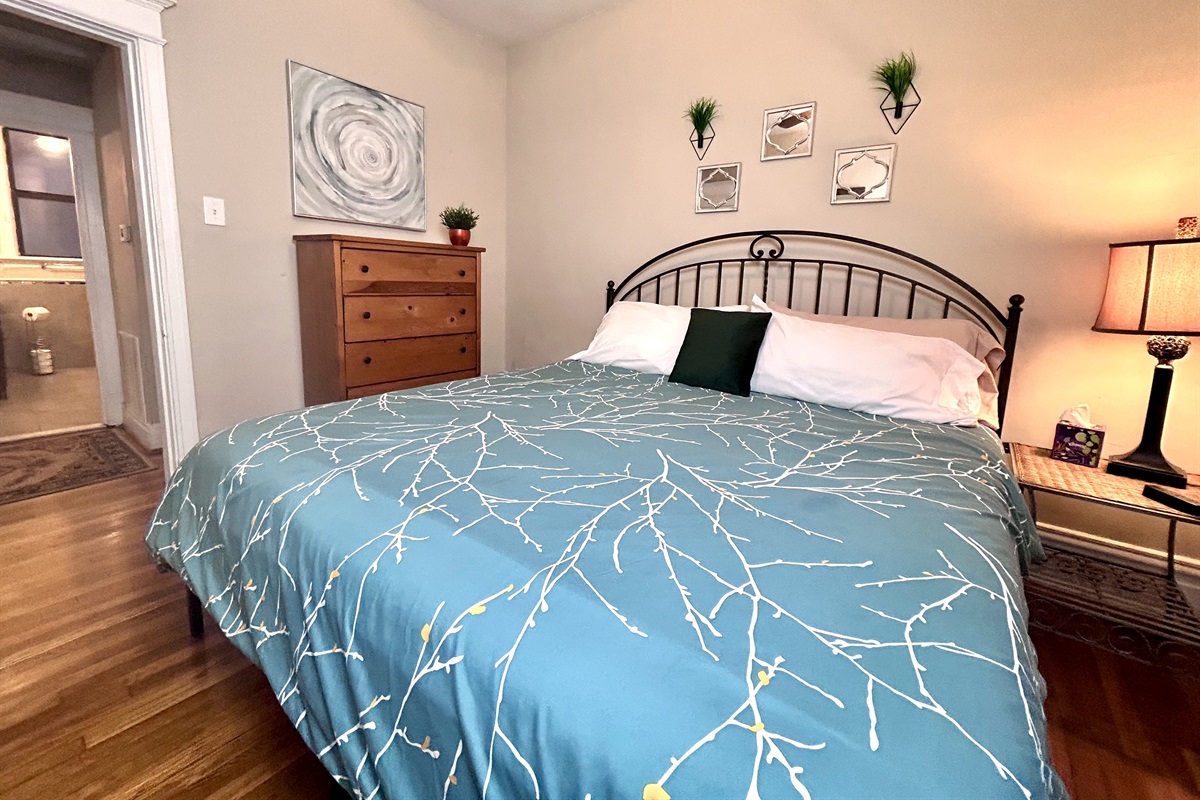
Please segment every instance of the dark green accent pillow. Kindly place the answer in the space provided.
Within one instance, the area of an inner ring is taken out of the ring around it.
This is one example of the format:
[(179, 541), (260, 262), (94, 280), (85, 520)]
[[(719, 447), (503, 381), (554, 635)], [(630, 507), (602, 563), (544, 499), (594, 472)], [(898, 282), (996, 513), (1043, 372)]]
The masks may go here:
[(730, 311), (695, 308), (691, 310), (690, 322), (675, 364), (669, 377), (669, 381), (745, 396), (750, 394), (751, 379), (771, 315), (767, 313)]

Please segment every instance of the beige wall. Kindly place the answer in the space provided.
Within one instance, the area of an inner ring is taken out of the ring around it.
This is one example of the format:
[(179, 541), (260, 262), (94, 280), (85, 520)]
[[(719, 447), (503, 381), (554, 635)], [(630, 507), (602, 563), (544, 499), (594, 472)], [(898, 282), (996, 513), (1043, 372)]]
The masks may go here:
[[(519, 366), (546, 362), (584, 345), (603, 311), (602, 284), (668, 246), (711, 233), (770, 226), (825, 229), (863, 235), (921, 254), (959, 273), (999, 302), (1017, 291), (1028, 297), (1009, 432), (1020, 441), (1048, 441), (1059, 410), (1085, 400), (1110, 427), (1109, 446), (1116, 450), (1136, 443), (1153, 365), (1140, 338), (1090, 333), (1103, 289), (1108, 241), (1173, 234), (1176, 217), (1200, 212), (1200, 8), (1186, 0), (1138, 5), (1019, 2), (983, 6), (953, 2), (895, 4), (762, 0), (733, 4), (712, 0), (636, 0), (514, 51), (510, 60), (510, 362)], [(694, 215), (692, 209), (696, 162), (681, 114), (690, 99), (711, 93), (722, 102), (717, 136), (704, 163), (743, 161), (742, 210), (733, 214)], [(828, 204), (832, 155), (838, 147), (898, 141), (895, 185), (891, 203), (835, 207)], [(893, 136), (877, 108), (880, 96), (869, 83), (871, 65), (909, 46), (922, 64), (917, 83), (925, 101), (899, 136)], [(761, 163), (757, 151), (763, 108), (816, 99), (815, 154), (810, 158)], [(1200, 357), (1179, 362), (1166, 443), (1175, 457), (1200, 470)], [(711, 44), (729, 41), (728, 57)]]
[[(864, 236), (909, 250), (957, 272), (998, 303), (1017, 291), (1028, 297), (1005, 438), (1047, 445), (1060, 410), (1084, 401), (1109, 428), (1106, 453), (1122, 452), (1138, 441), (1154, 363), (1140, 338), (1090, 332), (1103, 292), (1108, 242), (1173, 236), (1176, 218), (1200, 213), (1200, 8), (1194, 0), (963, 3), (958, 0), (912, 3), (799, 0), (635, 0), (511, 51), (509, 65), (509, 362), (519, 368), (558, 359), (585, 345), (603, 312), (602, 285), (666, 248), (701, 236), (764, 227), (822, 229)], [(693, 214), (696, 161), (682, 114), (690, 100), (712, 94), (722, 105), (707, 163), (743, 162), (741, 210), (732, 214)], [(897, 141), (895, 182), (890, 203), (832, 207), (829, 198), (834, 149)], [(1200, 351), (1178, 363), (1164, 446), (1171, 459), (1200, 472), (1200, 357)], [(763, 109), (810, 100), (818, 102), (813, 157), (761, 163), (758, 148)], [(881, 96), (869, 81), (872, 65), (909, 47), (916, 53), (922, 106), (897, 137), (877, 110)]]
[[(189, 0), (164, 12), (168, 89), (200, 427), (203, 433), (252, 417), (303, 405), (293, 234), (337, 232), (446, 242), (437, 214), (446, 205), (466, 202), (482, 215), (472, 243), (488, 248), (483, 265), (482, 358), (485, 372), (505, 367), (505, 274), (506, 258), (505, 153), (505, 51), (464, 32), (408, 0), (361, 0), (352, 4), (293, 0)], [(422, 233), (299, 219), (291, 215), (290, 160), (285, 62), (289, 58), (425, 106), (429, 231)], [(202, 224), (202, 195), (226, 199), (227, 228)]]

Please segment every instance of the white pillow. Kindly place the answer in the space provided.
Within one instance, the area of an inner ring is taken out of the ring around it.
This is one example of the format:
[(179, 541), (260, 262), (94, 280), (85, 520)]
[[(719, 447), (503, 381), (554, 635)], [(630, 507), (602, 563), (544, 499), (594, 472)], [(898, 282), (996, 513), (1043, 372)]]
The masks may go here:
[[(773, 312), (750, 386), (755, 391), (897, 418), (969, 426), (976, 424), (982, 403), (978, 378), (988, 367), (961, 347), (948, 340), (825, 323)], [(753, 310), (770, 311), (768, 306), (755, 296)]]
[(987, 365), (993, 376), (997, 377), (1006, 354), (997, 339), (977, 323), (967, 319), (904, 319), (884, 317), (854, 316), (842, 316), (834, 314), (815, 314), (792, 309), (776, 303), (767, 303), (770, 311), (816, 321), (898, 333), (947, 339), (957, 344)]
[[(615, 303), (607, 312), (588, 348), (568, 358), (591, 363), (623, 367), (651, 374), (669, 375), (672, 371), (690, 322), (691, 308), (642, 302), (621, 301)], [(749, 311), (748, 305), (718, 307), (719, 311)]]
[(980, 375), (979, 382), (982, 404), (979, 420), (998, 430), (998, 381), (1005, 352), (993, 335), (974, 322), (964, 319), (899, 319), (880, 317), (821, 315), (794, 310), (774, 303), (767, 303), (772, 311), (815, 321), (913, 335), (947, 339), (957, 344), (990, 368)]

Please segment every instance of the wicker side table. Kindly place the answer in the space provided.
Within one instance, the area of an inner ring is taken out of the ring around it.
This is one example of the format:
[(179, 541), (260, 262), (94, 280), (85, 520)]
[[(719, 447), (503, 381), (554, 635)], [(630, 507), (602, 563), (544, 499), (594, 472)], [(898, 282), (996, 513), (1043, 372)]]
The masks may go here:
[[(1168, 520), (1167, 578), (1173, 579), (1175, 572), (1175, 543), (1178, 521), (1200, 523), (1200, 518), (1165, 506), (1143, 495), (1144, 482), (1111, 474), (1105, 471), (1106, 461), (1102, 461), (1099, 467), (1091, 468), (1050, 459), (1048, 449), (1017, 443), (1006, 444), (1011, 457), (1014, 474), (1025, 496), (1035, 520), (1037, 516), (1036, 492), (1044, 492), (1137, 512)], [(1200, 500), (1200, 475), (1190, 474), (1187, 492)]]

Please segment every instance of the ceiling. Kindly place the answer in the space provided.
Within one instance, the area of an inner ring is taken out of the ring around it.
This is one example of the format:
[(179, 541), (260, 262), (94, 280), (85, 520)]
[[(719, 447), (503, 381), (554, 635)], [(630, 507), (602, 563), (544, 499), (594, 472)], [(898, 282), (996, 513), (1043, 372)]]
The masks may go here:
[(465, 28), (506, 46), (531, 40), (555, 28), (604, 9), (618, 5), (625, 0), (485, 0), (416, 0), (420, 3)]
[(0, 53), (16, 58), (32, 58), (75, 67), (89, 68), (93, 66), (105, 48), (102, 43), (6, 12), (0, 12)]

